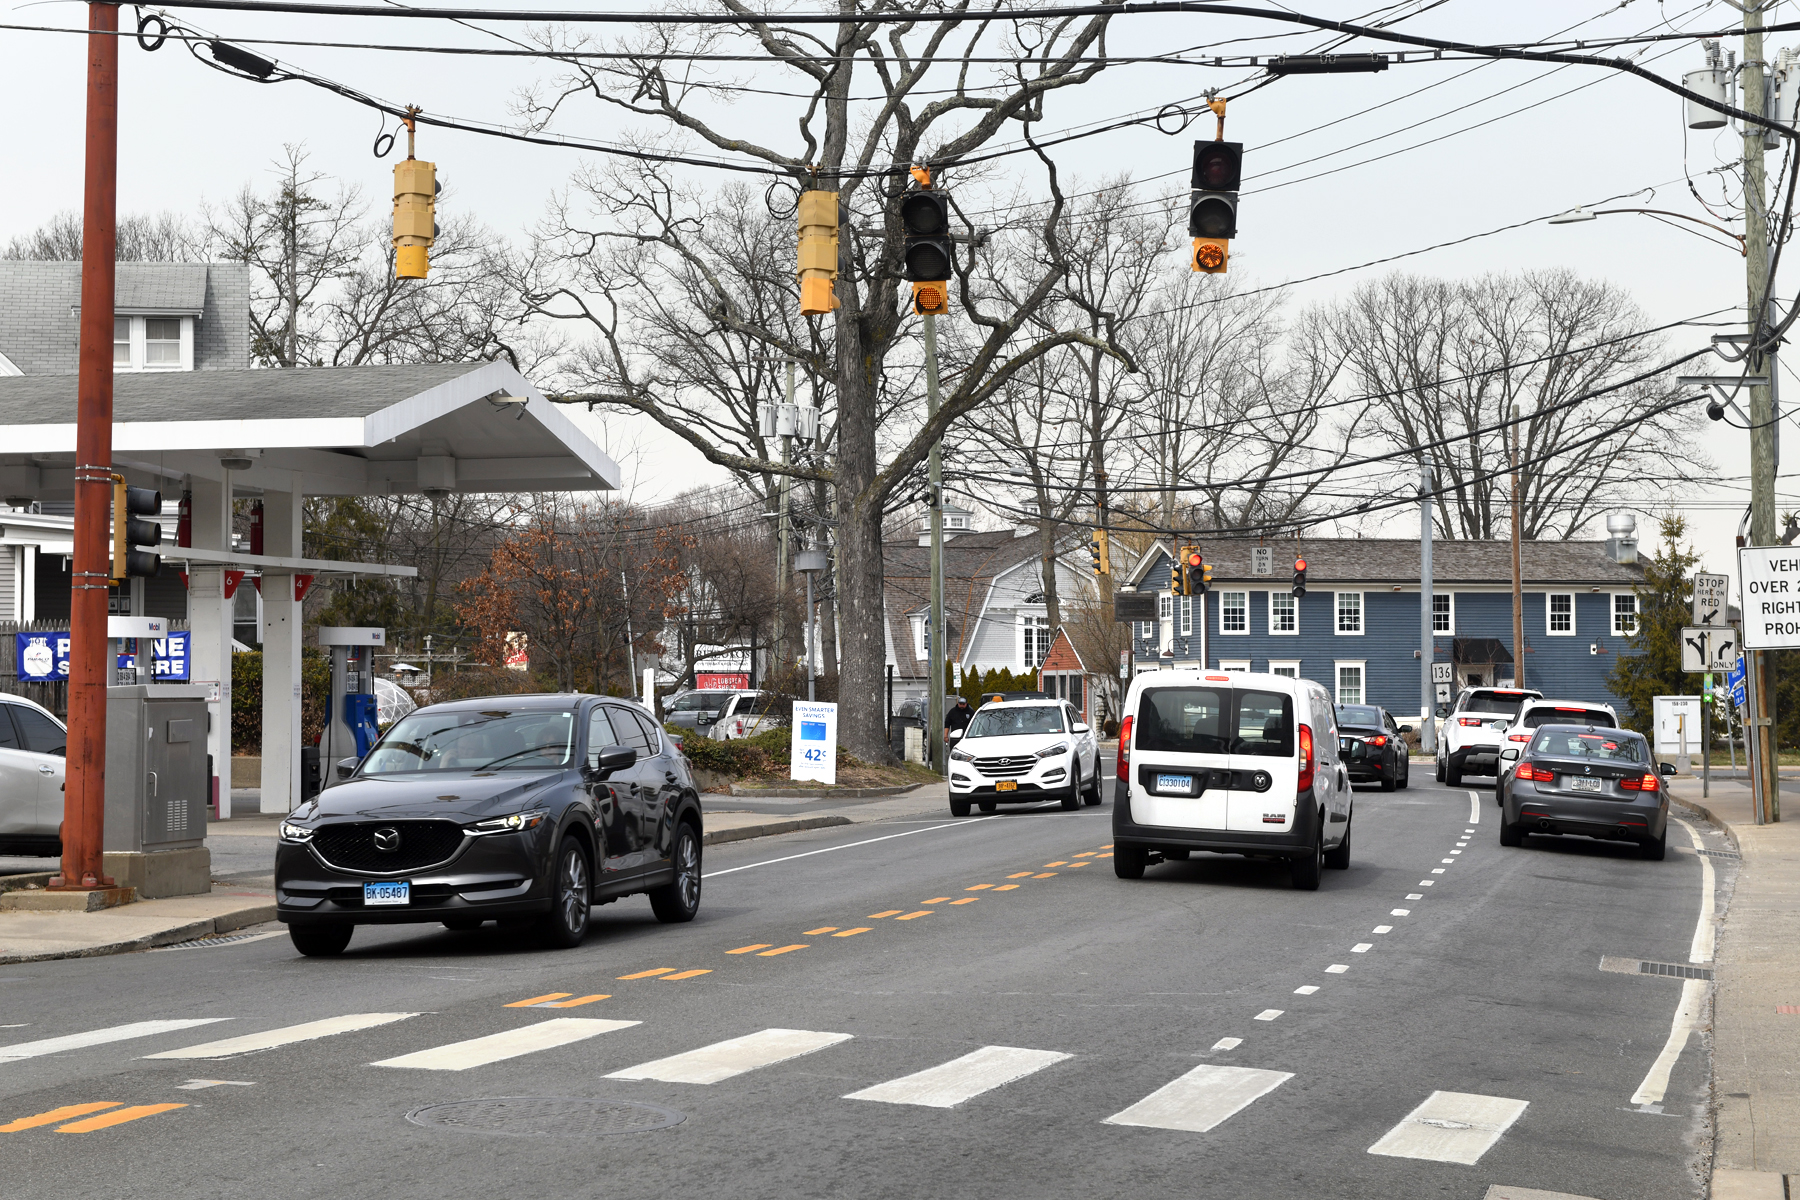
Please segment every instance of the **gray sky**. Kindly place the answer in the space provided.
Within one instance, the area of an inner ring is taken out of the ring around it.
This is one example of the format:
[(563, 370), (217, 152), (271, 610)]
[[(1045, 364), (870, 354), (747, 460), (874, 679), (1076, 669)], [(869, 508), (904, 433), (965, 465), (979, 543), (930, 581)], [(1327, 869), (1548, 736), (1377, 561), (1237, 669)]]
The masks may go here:
[[(1227, 135), (1246, 144), (1246, 176), (1231, 272), (1246, 285), (1277, 284), (1632, 193), (1619, 202), (1707, 215), (1690, 193), (1683, 167), (1707, 200), (1731, 202), (1731, 182), (1702, 174), (1739, 154), (1731, 132), (1688, 133), (1679, 99), (1643, 81), (1593, 68), (1465, 61), (1398, 66), (1382, 74), (1286, 79), (1232, 105)], [(372, 158), (377, 115), (307, 84), (255, 85), (209, 70), (174, 42), (149, 55), (127, 39), (121, 53), (120, 210), (193, 212), (251, 182), (267, 187), (269, 162), (285, 143), (305, 143), (316, 168), (361, 184), (378, 217), (386, 207), (392, 163)], [(1742, 258), (1648, 217), (1625, 215), (1565, 227), (1538, 224), (1288, 290), (1291, 311), (1336, 297), (1392, 268), (1446, 276), (1559, 265), (1624, 286), (1656, 324), (1743, 305)], [(13, 114), (0, 207), (0, 240), (80, 203), (84, 74), (81, 37), (1, 30), (0, 111)], [(532, 61), (260, 46), (260, 52), (396, 102), (501, 125), (513, 124), (519, 91), (551, 76)], [(451, 207), (473, 213), (508, 237), (521, 238), (588, 155), (467, 134), (426, 130), (418, 154), (437, 161)], [(1449, 0), (1401, 26), (1411, 32), (1472, 40), (1521, 41), (1580, 26), (1574, 37), (1729, 27), (1737, 13), (1726, 3)], [(1120, 66), (1050, 101), (1040, 134), (1152, 109), (1255, 73), (1194, 67)], [(196, 11), (192, 24), (226, 36), (498, 47), (500, 38), (443, 22), (306, 18)], [(1052, 152), (1065, 178), (1185, 176), (1191, 138), (1210, 135), (1210, 123), (1170, 138), (1145, 125), (1059, 146)], [(1116, 18), (1106, 47), (1113, 54), (1154, 53), (1290, 29), (1195, 15)], [(605, 422), (608, 450), (638, 460), (643, 479), (694, 481), (707, 470), (691, 452), (616, 416)], [(733, 132), (795, 150), (792, 99), (744, 91), (708, 113)], [(1710, 567), (1724, 568), (1745, 493), (1741, 477), (1683, 504)], [(567, 105), (554, 127), (567, 134), (613, 141), (662, 131), (629, 125), (590, 99)], [(63, 26), (83, 24), (86, 6), (58, 1), (10, 8), (5, 22)], [(1681, 40), (1650, 48), (1643, 62), (1673, 79), (1702, 65), (1698, 44)], [(1713, 426), (1707, 447), (1724, 477), (1746, 473), (1745, 433)], [(772, 66), (731, 68), (736, 83), (770, 92), (802, 90)], [(1324, 41), (1310, 33), (1282, 41), (1228, 45), (1218, 53), (1297, 51)], [(1320, 16), (1354, 20), (1376, 4), (1317, 1), (1293, 6)], [(1670, 352), (1703, 346), (1710, 329), (1671, 332)], [(1041, 194), (1041, 170), (1015, 159), (1029, 194)], [(1416, 516), (1402, 514), (1381, 532), (1416, 535)], [(1784, 480), (1784, 507), (1800, 507), (1800, 485)], [(1768, 57), (1800, 36), (1772, 38)], [(1783, 373), (1791, 395), (1800, 397), (1800, 378)], [(1647, 510), (1669, 499), (1646, 495)]]

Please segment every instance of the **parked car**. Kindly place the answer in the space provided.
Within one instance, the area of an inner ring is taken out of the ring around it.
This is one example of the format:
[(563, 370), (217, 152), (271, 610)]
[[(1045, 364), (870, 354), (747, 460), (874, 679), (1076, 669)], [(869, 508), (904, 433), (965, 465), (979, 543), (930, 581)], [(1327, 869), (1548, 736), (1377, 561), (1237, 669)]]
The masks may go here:
[(534, 928), (548, 946), (577, 946), (587, 931), (591, 906), (644, 891), (659, 921), (686, 922), (698, 912), (701, 892), (702, 809), (687, 761), (639, 704), (607, 698), (562, 694), (461, 700), (418, 709), (392, 726), (360, 762), (345, 764), (344, 780), (301, 806), (279, 825), (275, 870), (277, 913), (301, 954), (341, 954), (358, 924), (438, 922), (455, 931), (473, 930), (489, 919)]
[(713, 727), (713, 736), (721, 740), (733, 740), (750, 737), (775, 729), (788, 727), (791, 723), (794, 697), (761, 691), (736, 692), (726, 703)]
[(1365, 705), (1341, 705), (1336, 708), (1340, 757), (1351, 784), (1376, 782), (1385, 793), (1407, 787), (1409, 782), (1409, 750), (1403, 734), (1412, 732), (1412, 725), (1401, 725), (1383, 708)]
[(1287, 860), (1295, 889), (1317, 890), (1325, 867), (1349, 867), (1353, 796), (1342, 764), (1333, 703), (1321, 684), (1285, 676), (1178, 669), (1138, 674), (1127, 691), (1120, 730), (1113, 815), (1115, 873), (1121, 879), (1139, 879), (1150, 863), (1184, 858), (1196, 850)]
[(0, 853), (27, 856), (60, 856), (64, 798), (63, 788), (66, 763), (66, 731), (63, 723), (45, 708), (23, 697), (0, 693)]
[(1102, 802), (1097, 738), (1067, 702), (1044, 699), (984, 704), (975, 714), (950, 752), (950, 807), (955, 816), (967, 816), (974, 802), (985, 812), (994, 812), (998, 804), (1059, 799), (1065, 811), (1079, 808), (1083, 800), (1093, 806)]
[[(1546, 724), (1586, 724), (1610, 728), (1618, 726), (1616, 711), (1609, 705), (1563, 700), (1538, 699), (1524, 701), (1513, 722), (1505, 732), (1502, 748), (1509, 746), (1520, 747), (1531, 741), (1537, 729)], [(1502, 760), (1501, 772), (1510, 771), (1517, 760)], [(1496, 802), (1501, 801), (1496, 788)]]
[(1516, 718), (1523, 703), (1530, 699), (1541, 699), (1541, 693), (1534, 690), (1505, 688), (1466, 688), (1459, 694), (1441, 728), (1437, 752), (1437, 781), (1454, 787), (1461, 785), (1463, 773), (1498, 775), (1503, 734)]
[(1597, 725), (1545, 724), (1536, 729), (1526, 747), (1508, 746), (1503, 752), (1512, 768), (1502, 784), (1500, 838), (1502, 846), (1521, 846), (1531, 834), (1577, 835), (1636, 843), (1644, 857), (1659, 861), (1665, 857), (1668, 795), (1661, 778), (1676, 773), (1672, 764), (1658, 764), (1645, 737), (1632, 731)]
[(666, 705), (666, 723), (679, 727), (693, 730), (703, 736), (712, 736), (712, 730), (726, 704), (738, 693), (732, 689), (707, 689), (684, 692), (671, 698)]

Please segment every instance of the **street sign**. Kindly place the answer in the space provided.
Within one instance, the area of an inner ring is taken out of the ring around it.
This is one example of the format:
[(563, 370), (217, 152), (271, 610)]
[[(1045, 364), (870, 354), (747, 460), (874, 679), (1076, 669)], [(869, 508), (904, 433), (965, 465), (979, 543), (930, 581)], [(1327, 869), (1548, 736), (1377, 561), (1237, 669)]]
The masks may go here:
[(1451, 685), (1448, 683), (1436, 683), (1435, 689), (1436, 702), (1440, 704), (1446, 704), (1450, 702), (1451, 698)]
[(1739, 655), (1738, 636), (1735, 630), (1728, 628), (1710, 628), (1684, 627), (1681, 632), (1682, 671), (1690, 673), (1725, 672)]
[(1272, 547), (1261, 546), (1252, 548), (1252, 574), (1262, 576), (1272, 575), (1273, 552)]
[(1734, 706), (1743, 707), (1746, 703), (1746, 683), (1744, 661), (1740, 655), (1732, 664), (1727, 673), (1727, 686)]
[(1800, 549), (1781, 546), (1767, 547), (1744, 547), (1739, 549), (1740, 593), (1743, 604), (1743, 647), (1754, 650), (1800, 648)]
[(1454, 664), (1450, 662), (1432, 662), (1431, 667), (1431, 678), (1434, 684), (1448, 685), (1454, 682)]
[(1693, 625), (1711, 627), (1724, 626), (1727, 622), (1729, 575), (1696, 573), (1693, 582)]

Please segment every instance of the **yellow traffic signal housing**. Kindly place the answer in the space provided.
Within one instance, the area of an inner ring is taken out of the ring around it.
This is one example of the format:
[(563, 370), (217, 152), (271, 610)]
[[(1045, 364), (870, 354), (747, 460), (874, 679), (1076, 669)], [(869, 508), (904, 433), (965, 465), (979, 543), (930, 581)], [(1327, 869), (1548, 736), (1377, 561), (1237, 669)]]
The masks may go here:
[(833, 289), (838, 269), (839, 243), (838, 192), (814, 191), (802, 192), (798, 206), (798, 278), (801, 296), (800, 312), (805, 316), (829, 314), (837, 305)]
[(1110, 561), (1107, 530), (1098, 528), (1093, 531), (1093, 537), (1090, 543), (1090, 549), (1093, 573), (1097, 575), (1110, 575)]
[(1211, 273), (1226, 273), (1228, 268), (1228, 255), (1229, 239), (1221, 238), (1198, 237), (1193, 240), (1193, 252), (1191, 262), (1191, 269), (1196, 272)]
[(393, 239), (396, 277), (402, 279), (425, 279), (429, 268), (429, 251), (436, 237), (435, 200), (438, 189), (435, 177), (435, 163), (409, 158), (394, 165)]
[(948, 313), (948, 281), (913, 282), (913, 292), (915, 313), (921, 315), (942, 315)]
[(161, 493), (153, 489), (127, 486), (123, 475), (113, 474), (113, 533), (112, 578), (115, 583), (122, 583), (132, 577), (156, 576), (160, 567), (160, 557), (157, 553), (134, 548), (140, 546), (158, 546), (162, 532), (156, 522), (137, 518), (156, 515), (161, 512)]

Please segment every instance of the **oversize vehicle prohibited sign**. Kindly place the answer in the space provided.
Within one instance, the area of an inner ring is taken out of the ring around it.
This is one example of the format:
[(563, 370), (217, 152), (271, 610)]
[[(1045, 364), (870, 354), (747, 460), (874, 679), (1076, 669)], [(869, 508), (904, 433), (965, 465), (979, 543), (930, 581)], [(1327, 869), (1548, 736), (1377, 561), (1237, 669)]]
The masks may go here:
[(1743, 611), (1742, 631), (1744, 648), (1756, 650), (1800, 648), (1800, 550), (1792, 547), (1742, 547), (1738, 553)]

